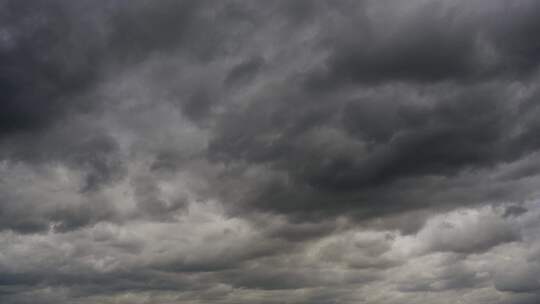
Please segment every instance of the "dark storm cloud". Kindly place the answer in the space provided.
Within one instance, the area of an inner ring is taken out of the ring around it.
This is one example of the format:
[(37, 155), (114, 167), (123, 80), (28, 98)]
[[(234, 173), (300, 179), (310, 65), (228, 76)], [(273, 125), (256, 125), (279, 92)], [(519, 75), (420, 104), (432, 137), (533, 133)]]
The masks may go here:
[[(58, 117), (79, 106), (73, 99), (74, 95), (88, 86), (97, 77), (95, 61), (100, 59), (96, 55), (96, 28), (83, 28), (75, 23), (75, 16), (70, 14), (69, 8), (59, 3), (47, 4), (37, 1), (24, 2), (2, 1), (2, 41), (0, 50), (2, 71), (1, 81), (2, 103), (1, 131), (4, 138), (7, 133), (37, 129), (52, 122)], [(77, 37), (88, 37), (86, 41), (78, 41)]]
[[(345, 210), (353, 213), (356, 205), (361, 212), (373, 214), (397, 211), (429, 205), (429, 196), (439, 196), (461, 178), (461, 174), (470, 170), (489, 170), (500, 164), (516, 160), (535, 151), (538, 146), (527, 137), (535, 131), (534, 123), (519, 110), (520, 104), (536, 98), (535, 94), (521, 100), (512, 97), (516, 90), (503, 82), (477, 86), (439, 85), (409, 90), (400, 86), (379, 88), (367, 96), (351, 100), (335, 97), (316, 107), (307, 95), (278, 97), (272, 104), (255, 101), (242, 115), (225, 116), (217, 137), (211, 142), (210, 150), (213, 155), (228, 162), (241, 161), (257, 164), (268, 164), (274, 171), (286, 173), (260, 183), (249, 179), (246, 183), (255, 183), (256, 192), (251, 192), (248, 204), (280, 212), (321, 213)], [(418, 199), (410, 196), (417, 191), (430, 191), (428, 180), (437, 176), (444, 177), (440, 182), (447, 185), (424, 196), (424, 202), (406, 203)], [(289, 111), (290, 104), (297, 110)]]
[[(205, 62), (223, 50), (221, 35), (227, 35), (224, 29), (207, 24), (214, 13), (209, 6), (202, 10), (205, 4), (201, 1), (163, 1), (159, 5), (146, 1), (116, 1), (106, 4), (99, 4), (88, 1), (77, 2), (59, 1), (47, 4), (40, 1), (30, 1), (22, 3), (14, 1), (2, 1), (2, 38), (0, 46), (2, 73), (1, 84), (3, 107), (0, 128), (4, 138), (12, 133), (35, 132), (59, 121), (68, 115), (86, 112), (102, 106), (99, 96), (84, 97), (85, 93), (101, 82), (110, 73), (141, 62), (153, 54), (182, 53), (193, 59)], [(226, 21), (227, 17), (216, 16)], [(216, 15), (222, 12), (216, 9)]]
[[(435, 2), (420, 6), (411, 12), (406, 10), (406, 5), (393, 7), (392, 2), (382, 0), (380, 5), (375, 5), (375, 13), (367, 17), (368, 21), (361, 18), (346, 25), (359, 27), (361, 31), (354, 33), (342, 30), (329, 42), (331, 54), (325, 64), (326, 68), (325, 76), (314, 77), (315, 84), (322, 87), (329, 84), (366, 83), (377, 83), (386, 81), (435, 82), (449, 80), (460, 82), (480, 81), (492, 78), (510, 78), (526, 76), (535, 71), (539, 61), (538, 45), (529, 42), (530, 37), (536, 35), (540, 30), (537, 16), (540, 10), (540, 6), (532, 1), (518, 1), (514, 3), (507, 3), (503, 1), (492, 1), (488, 9), (484, 7), (482, 1), (473, 1), (456, 5)], [(402, 14), (398, 19), (390, 20), (391, 15)], [(387, 16), (385, 10), (390, 12)]]
[[(210, 145), (210, 155), (226, 162), (245, 161), (250, 163), (268, 165), (275, 171), (284, 173), (288, 178), (255, 185), (257, 190), (248, 204), (279, 212), (322, 213), (343, 209), (354, 212), (354, 206), (367, 207), (369, 213), (403, 211), (408, 194), (392, 189), (402, 180), (437, 176), (457, 180), (464, 171), (494, 168), (498, 165), (517, 160), (537, 150), (535, 114), (538, 110), (536, 92), (525, 87), (533, 84), (538, 60), (532, 44), (525, 40), (513, 43), (521, 45), (521, 49), (508, 48), (504, 42), (511, 31), (513, 39), (537, 30), (535, 15), (539, 8), (535, 3), (524, 1), (511, 6), (497, 1), (490, 10), (480, 10), (481, 3), (454, 5), (435, 3), (409, 7), (405, 4), (395, 6), (383, 1), (364, 10), (338, 11), (344, 23), (320, 34), (329, 54), (323, 64), (323, 77), (317, 68), (278, 83), (279, 90), (266, 92), (261, 98), (256, 97), (244, 110), (234, 110), (220, 118), (221, 125)], [(408, 192), (426, 186), (421, 182), (404, 190)], [(514, 14), (529, 21), (518, 22), (513, 19)], [(411, 209), (430, 203), (427, 198)], [(345, 30), (348, 26), (357, 26), (355, 32)], [(528, 96), (516, 97), (526, 89)], [(388, 23), (393, 16), (396, 22)]]
[(540, 32), (540, 5), (535, 1), (424, 1), (146, 1), (0, 1), (0, 302), (5, 303), (333, 303), (535, 303), (540, 289), (534, 275), (539, 266), (538, 209), (539, 89), (540, 46), (534, 39)]
[(527, 209), (523, 207), (518, 205), (513, 205), (515, 206), (510, 206), (505, 210), (504, 215), (505, 217), (518, 216), (519, 216), (527, 212), (528, 211)]
[(250, 59), (235, 66), (230, 72), (224, 82), (228, 85), (233, 85), (237, 83), (252, 80), (259, 70), (264, 63), (263, 59), (259, 57), (255, 57)]
[[(199, 10), (203, 3), (199, 1), (169, 1), (158, 5), (145, 1), (132, 2), (118, 1), (103, 5), (87, 1), (80, 2), (58, 1), (48, 4), (38, 1), (20, 2), (3, 0), (0, 51), (2, 109), (0, 113), (0, 157), (11, 162), (22, 162), (37, 166), (60, 164), (81, 171), (85, 177), (79, 188), (82, 193), (89, 193), (119, 180), (125, 172), (125, 163), (115, 138), (92, 121), (94, 116), (110, 108), (96, 90), (111, 73), (124, 70), (156, 53), (184, 52), (198, 60), (206, 60), (220, 51), (217, 28), (196, 25), (204, 19)], [(47, 230), (50, 223), (57, 222), (61, 230), (76, 228), (113, 216), (106, 215), (107, 211), (98, 216), (85, 207), (81, 210), (52, 212), (56, 215), (42, 215), (35, 218), (25, 211), (15, 218), (12, 212), (5, 211), (6, 217), (3, 227), (24, 231)], [(191, 116), (197, 117), (205, 113), (200, 108), (201, 100), (205, 98), (203, 93), (184, 107)], [(17, 203), (5, 197), (3, 204), (6, 210), (21, 209), (6, 206)]]
[[(19, 2), (2, 1), (2, 34), (1, 51), (2, 79), (1, 84), (3, 105), (1, 130), (5, 137), (11, 132), (34, 131), (53, 123), (73, 111), (87, 111), (98, 106), (101, 101), (97, 98), (80, 98), (83, 93), (101, 80), (110, 69), (121, 69), (126, 65), (140, 62), (155, 52), (168, 52), (180, 48), (198, 56), (206, 57), (201, 50), (219, 52), (218, 38), (210, 38), (218, 34), (209, 27), (197, 27), (203, 18), (198, 11), (203, 2), (197, 1), (167, 1), (158, 5), (145, 1), (128, 2), (117, 1), (102, 5), (88, 1), (77, 2), (59, 1), (48, 4), (38, 1)], [(204, 40), (192, 40), (204, 36)]]

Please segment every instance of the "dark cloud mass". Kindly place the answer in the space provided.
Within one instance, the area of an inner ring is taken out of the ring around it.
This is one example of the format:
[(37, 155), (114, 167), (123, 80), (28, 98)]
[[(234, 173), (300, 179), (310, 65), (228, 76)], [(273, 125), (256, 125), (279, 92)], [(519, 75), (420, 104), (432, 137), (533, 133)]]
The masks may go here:
[(288, 1), (156, 1), (142, 0), (86, 1), (0, 1), (0, 303), (153, 304), (192, 303), (402, 303), (537, 303), (540, 299), (540, 238), (539, 171), (540, 155), (540, 75), (540, 3), (534, 0)]

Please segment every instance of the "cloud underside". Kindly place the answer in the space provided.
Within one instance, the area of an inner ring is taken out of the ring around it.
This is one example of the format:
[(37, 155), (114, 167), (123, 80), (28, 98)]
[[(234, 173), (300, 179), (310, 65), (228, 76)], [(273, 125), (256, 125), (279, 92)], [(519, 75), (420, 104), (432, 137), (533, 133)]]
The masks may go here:
[(540, 179), (540, 88), (538, 84), (540, 60), (540, 5), (535, 1), (430, 0), (396, 1), (121, 1), (1, 1), (0, 8), (0, 303), (28, 303), (412, 303), (537, 303), (540, 298), (540, 256), (538, 186)]

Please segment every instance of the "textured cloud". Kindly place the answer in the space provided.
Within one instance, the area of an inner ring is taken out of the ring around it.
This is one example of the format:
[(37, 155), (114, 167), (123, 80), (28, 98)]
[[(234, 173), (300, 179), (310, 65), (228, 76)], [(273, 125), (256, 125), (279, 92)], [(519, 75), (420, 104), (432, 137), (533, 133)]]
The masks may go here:
[(0, 1), (0, 302), (10, 304), (47, 303), (223, 303), (537, 303), (540, 297), (539, 191), (540, 108), (539, 63), (540, 6), (536, 1), (432, 0), (392, 1), (146, 1)]

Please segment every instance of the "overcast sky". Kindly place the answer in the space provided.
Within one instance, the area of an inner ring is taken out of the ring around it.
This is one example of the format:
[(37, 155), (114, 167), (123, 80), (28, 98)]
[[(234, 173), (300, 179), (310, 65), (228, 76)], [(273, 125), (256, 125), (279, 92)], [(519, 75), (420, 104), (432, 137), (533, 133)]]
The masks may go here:
[(211, 1), (137, 0), (0, 0), (0, 304), (420, 304), (537, 304), (540, 299), (540, 0), (309, 0)]

